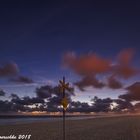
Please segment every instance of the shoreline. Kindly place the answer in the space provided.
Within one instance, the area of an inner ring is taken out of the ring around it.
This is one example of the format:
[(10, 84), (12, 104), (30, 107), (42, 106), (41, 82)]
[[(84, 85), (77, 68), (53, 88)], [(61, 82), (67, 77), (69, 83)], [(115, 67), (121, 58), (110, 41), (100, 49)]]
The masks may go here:
[[(40, 116), (42, 117), (36, 116), (25, 116), (27, 117), (19, 116), (21, 117), (11, 116), (13, 117), (0, 118), (0, 126), (13, 125), (28, 124), (42, 122), (47, 123), (45, 122), (49, 123), (47, 122), (53, 122), (62, 121), (62, 116), (46, 116), (48, 117), (42, 116), (44, 117)], [(95, 119), (102, 118), (112, 118), (123, 117), (140, 116), (140, 115), (132, 114), (134, 115), (130, 114), (132, 115), (128, 114), (120, 114), (116, 115), (88, 115), (82, 116), (84, 115), (80, 116), (81, 115), (73, 116), (66, 116), (66, 121), (67, 121), (74, 120), (72, 121), (81, 120)]]

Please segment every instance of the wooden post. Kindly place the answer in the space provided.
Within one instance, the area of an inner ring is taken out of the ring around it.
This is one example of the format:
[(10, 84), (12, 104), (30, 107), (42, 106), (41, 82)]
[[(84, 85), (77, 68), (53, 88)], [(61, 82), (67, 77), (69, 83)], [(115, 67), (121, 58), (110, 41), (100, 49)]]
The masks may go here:
[(68, 103), (67, 98), (66, 100), (65, 90), (69, 90), (69, 83), (67, 83), (65, 82), (65, 78), (64, 76), (62, 82), (60, 79), (59, 83), (60, 81), (60, 87), (62, 90), (63, 97), (61, 105), (62, 103), (63, 107), (63, 140), (66, 140), (66, 135), (65, 130), (66, 132), (65, 128), (66, 130), (65, 126), (66, 128), (65, 122), (65, 118), (66, 110)]
[[(65, 110), (63, 106), (63, 140), (67, 139), (66, 138), (65, 129)], [(65, 88), (63, 88), (63, 98), (65, 98)], [(65, 85), (65, 77), (63, 77), (63, 82)]]

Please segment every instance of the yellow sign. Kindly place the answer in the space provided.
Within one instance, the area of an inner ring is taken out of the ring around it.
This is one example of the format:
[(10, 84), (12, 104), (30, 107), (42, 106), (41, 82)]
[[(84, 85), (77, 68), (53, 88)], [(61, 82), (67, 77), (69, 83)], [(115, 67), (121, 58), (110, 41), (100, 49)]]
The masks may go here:
[(63, 98), (61, 102), (61, 104), (66, 111), (68, 105), (68, 101), (67, 98)]

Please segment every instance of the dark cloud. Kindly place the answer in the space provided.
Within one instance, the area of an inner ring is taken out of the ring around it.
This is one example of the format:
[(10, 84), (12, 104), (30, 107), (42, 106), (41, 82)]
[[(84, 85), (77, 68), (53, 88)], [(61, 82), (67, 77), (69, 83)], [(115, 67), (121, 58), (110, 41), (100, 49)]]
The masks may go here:
[[(46, 86), (42, 86), (42, 87), (36, 89), (36, 93), (38, 97), (43, 98), (49, 98), (55, 95), (56, 96), (61, 96), (62, 94), (62, 93), (59, 86), (51, 87), (53, 86), (47, 85)], [(67, 97), (74, 96), (74, 88), (69, 88), (69, 91), (66, 91), (66, 95)]]
[[(61, 105), (61, 100), (62, 102), (63, 95), (58, 86), (53, 87), (49, 85), (45, 85), (47, 86), (41, 86), (41, 87), (36, 89), (36, 97), (31, 97), (27, 96), (23, 97), (19, 97), (17, 94), (13, 94), (13, 92), (10, 96), (10, 100), (8, 101), (0, 101), (0, 105), (3, 107), (0, 110), (1, 111), (6, 111), (6, 112), (10, 111), (14, 112), (23, 111), (29, 112), (34, 111), (62, 111), (62, 107), (60, 110), (59, 106)], [(72, 101), (71, 96), (74, 96), (74, 89), (72, 88), (71, 87), (69, 91), (66, 91), (66, 97), (68, 101), (68, 103), (71, 103)], [(30, 108), (29, 105), (34, 105), (37, 107)]]
[[(59, 106), (61, 105), (61, 101), (63, 97), (63, 95), (61, 91), (60, 92), (60, 88), (59, 86), (55, 86), (53, 87), (49, 85), (45, 85), (47, 86), (43, 86), (41, 87), (36, 89), (37, 98), (38, 97), (42, 99), (47, 99), (47, 104), (46, 102), (47, 106), (47, 111), (53, 111), (51, 112), (55, 111), (59, 111), (58, 105)], [(69, 91), (66, 91), (65, 94), (68, 101), (69, 103), (73, 100), (71, 100), (71, 96), (72, 96), (76, 95), (74, 93), (74, 89), (72, 88), (70, 88)]]
[[(8, 112), (18, 112), (20, 110), (21, 111), (25, 111), (26, 110), (24, 106), (22, 105), (18, 105), (18, 104), (11, 102), (13, 101), (9, 101), (5, 100), (7, 101), (0, 100), (0, 111), (1, 113)], [(13, 94), (14, 98), (15, 97), (17, 96), (18, 97), (16, 94)], [(20, 108), (18, 107), (20, 106)], [(12, 96), (11, 95), (11, 97), (12, 97)], [(22, 109), (21, 110), (21, 108), (22, 108)]]
[(134, 107), (136, 110), (140, 110), (140, 101), (138, 104), (137, 102), (134, 106)]
[(84, 102), (76, 101), (72, 101), (70, 104), (69, 109), (68, 107), (68, 112), (91, 112), (92, 110), (92, 108), (88, 103)]
[[(109, 98), (101, 99), (95, 96), (92, 100), (93, 104), (93, 111), (96, 112), (107, 112), (111, 111), (116, 112), (120, 112), (124, 110), (124, 109), (128, 109), (126, 110), (132, 111), (133, 109), (133, 105), (128, 101), (124, 101), (120, 99), (113, 99)], [(111, 109), (111, 105), (114, 103), (116, 103), (116, 106), (113, 107), (113, 109)]]
[[(15, 94), (11, 94), (11, 100), (7, 101), (1, 101), (0, 99), (0, 103), (1, 109), (0, 107), (0, 112), (15, 112), (22, 111), (26, 112), (39, 111), (44, 111), (53, 112), (62, 111), (62, 108), (60, 108), (61, 104), (62, 96), (62, 94), (54, 94), (50, 97), (46, 99), (48, 100), (46, 102), (44, 99), (37, 97), (29, 97), (27, 96), (23, 97), (19, 97), (19, 96)], [(120, 112), (124, 110), (125, 109), (130, 110), (128, 111), (133, 110), (133, 105), (128, 101), (123, 100), (119, 99), (112, 99), (108, 98), (102, 99), (95, 96), (91, 101), (92, 101), (92, 105), (89, 105), (87, 102), (73, 101), (72, 102), (71, 95), (70, 95), (67, 96), (66, 94), (69, 105), (67, 109), (68, 112), (107, 112), (111, 111), (118, 112)], [(114, 101), (117, 105), (113, 110), (111, 109), (111, 105)], [(29, 105), (35, 105), (35, 107), (31, 108), (30, 109)]]
[(69, 108), (68, 107), (68, 111), (73, 112), (106, 112), (111, 111), (110, 104), (111, 106), (111, 103), (115, 100), (113, 100), (109, 98), (101, 99), (95, 96), (91, 101), (92, 101), (92, 105), (87, 104), (89, 103), (77, 101), (72, 101)]
[(93, 111), (96, 112), (106, 112), (111, 111), (111, 110), (110, 106), (113, 101), (113, 100), (109, 98), (101, 99), (95, 96), (93, 99), (90, 100), (94, 103), (92, 103), (93, 105)]
[(8, 112), (13, 111), (13, 107), (12, 109), (13, 105), (12, 102), (6, 101), (4, 101), (0, 100), (0, 112)]
[(71, 102), (71, 106), (70, 104), (71, 108), (89, 108), (90, 107), (88, 103), (84, 102), (76, 101)]
[(22, 98), (17, 97), (19, 96), (14, 96), (11, 101), (16, 104), (23, 105), (32, 105), (38, 103), (44, 103), (44, 100), (40, 98), (36, 97), (29, 98), (31, 97), (26, 96)]
[(28, 84), (34, 83), (34, 81), (30, 78), (23, 76), (19, 76), (15, 78), (11, 78), (10, 81), (17, 83), (21, 83)]
[[(49, 98), (48, 99), (47, 105), (48, 111), (56, 111), (61, 110), (57, 107), (61, 105), (61, 103), (63, 96), (62, 92), (60, 91), (60, 87), (56, 86), (57, 87), (53, 87), (52, 96)], [(74, 88), (70, 88), (69, 90), (65, 92), (65, 95), (69, 104), (71, 104), (72, 100), (71, 97), (75, 95), (74, 92)]]
[(74, 108), (80, 108), (81, 106), (81, 102), (79, 101), (74, 101), (71, 103), (71, 107)]
[(122, 83), (116, 79), (114, 78), (116, 77), (110, 76), (108, 79), (108, 87), (112, 89), (118, 89), (123, 87)]
[(52, 97), (53, 89), (53, 87), (49, 85), (45, 85), (47, 86), (42, 86), (36, 89), (36, 91), (37, 97), (45, 99), (45, 98), (49, 98)]
[(118, 104), (117, 105), (113, 110), (114, 111), (119, 111), (119, 112), (126, 109), (130, 111), (133, 110), (133, 106), (129, 101), (118, 99), (114, 100), (114, 102)]
[(46, 109), (44, 105), (45, 104), (43, 104), (39, 106), (34, 107), (36, 108), (31, 108), (23, 104), (15, 102), (9, 101), (4, 101), (0, 100), (0, 107), (1, 105), (0, 109), (0, 113), (11, 112), (20, 112), (18, 111), (25, 112), (40, 111), (45, 111)]
[[(10, 96), (11, 100), (9, 101), (1, 101), (0, 99), (0, 112), (15, 112), (22, 111), (26, 112), (37, 111), (43, 111), (47, 108), (45, 108), (45, 104), (44, 100), (37, 97), (32, 97), (32, 98), (27, 96), (23, 97), (19, 97), (19, 96), (15, 94), (11, 94)], [(36, 105), (36, 107), (35, 108), (31, 108), (27, 105)]]
[(10, 98), (14, 99), (19, 98), (18, 95), (17, 95), (13, 93), (10, 95)]
[(111, 107), (110, 109), (111, 103), (115, 100), (113, 100), (109, 98), (101, 99), (95, 96), (91, 101), (92, 101), (92, 105), (89, 105), (89, 104), (85, 102), (75, 101), (71, 102), (70, 107), (69, 106), (68, 111), (73, 112), (106, 112), (111, 111)]
[(140, 82), (136, 82), (130, 86), (125, 89), (129, 91), (125, 94), (119, 96), (119, 98), (124, 99), (128, 101), (139, 101), (140, 99)]
[(50, 98), (49, 97), (47, 104), (47, 110), (51, 112), (57, 111), (55, 112), (59, 111), (58, 105), (59, 107), (61, 104), (62, 97), (60, 96), (54, 96)]
[(102, 88), (106, 85), (105, 84), (99, 81), (93, 76), (86, 76), (88, 77), (84, 77), (79, 81), (74, 83), (74, 85), (75, 85), (82, 91), (84, 91), (85, 87), (91, 86), (97, 88)]
[(6, 91), (5, 93), (1, 88), (0, 91), (0, 96), (5, 96), (6, 95)]
[(19, 71), (19, 69), (16, 63), (12, 62), (11, 62), (9, 63), (8, 63), (4, 65), (0, 66), (0, 77), (5, 77), (17, 75)]

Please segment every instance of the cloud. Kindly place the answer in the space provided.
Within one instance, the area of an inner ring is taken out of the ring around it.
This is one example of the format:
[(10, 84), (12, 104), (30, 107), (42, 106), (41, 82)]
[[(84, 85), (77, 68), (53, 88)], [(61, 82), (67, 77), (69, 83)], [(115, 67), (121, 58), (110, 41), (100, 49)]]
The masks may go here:
[(93, 99), (90, 100), (94, 103), (92, 103), (93, 105), (93, 110), (96, 112), (106, 112), (111, 111), (111, 110), (110, 106), (113, 101), (113, 100), (109, 98), (101, 99), (95, 96)]
[[(60, 91), (60, 87), (56, 86), (52, 88), (52, 93), (51, 91), (52, 95), (49, 99), (48, 97), (47, 108), (47, 110), (50, 111), (59, 111), (60, 110), (61, 112), (61, 109), (57, 107), (61, 105), (61, 100), (62, 102), (63, 96), (62, 91)], [(72, 101), (71, 97), (76, 95), (74, 93), (74, 88), (71, 87), (68, 92), (66, 89), (65, 93), (65, 97), (67, 98), (69, 105)]]
[(118, 76), (123, 78), (126, 79), (130, 78), (138, 74), (139, 74), (139, 69), (136, 68), (131, 65), (134, 55), (134, 50), (132, 49), (125, 49), (123, 50), (118, 54), (117, 59), (118, 63), (115, 65), (114, 65), (112, 69), (113, 69), (114, 76)]
[(21, 83), (28, 84), (34, 83), (34, 81), (30, 78), (23, 76), (19, 76), (15, 78), (11, 78), (10, 81), (17, 83)]
[(119, 96), (119, 98), (124, 99), (128, 101), (140, 101), (140, 82), (135, 82), (135, 83), (126, 88), (127, 92), (128, 93)]
[(29, 111), (27, 112), (36, 111), (34, 110), (38, 111), (40, 108), (40, 110), (41, 112), (44, 108), (41, 107), (41, 109), (40, 106), (33, 108), (28, 107), (28, 105), (35, 105), (42, 104), (40, 105), (45, 107), (44, 105), (45, 101), (42, 99), (38, 97), (31, 97), (27, 96), (23, 97), (19, 97), (19, 96), (15, 94), (11, 94), (11, 101), (8, 102), (11, 104), (11, 108), (7, 108), (7, 111), (15, 111), (13, 112), (22, 111), (27, 111), (25, 112)]
[(5, 96), (6, 93), (1, 89), (0, 90), (0, 96)]
[(84, 102), (77, 101), (73, 101), (73, 103), (72, 101), (68, 109), (68, 112), (91, 112), (92, 110), (92, 108), (88, 103)]
[[(0, 100), (0, 111), (1, 113), (8, 112), (16, 112), (20, 110), (21, 111), (25, 111), (28, 109), (26, 108), (22, 105), (21, 105), (14, 103), (13, 102), (9, 100), (10, 101), (4, 100), (6, 101)], [(14, 99), (19, 98), (16, 94), (12, 94), (10, 97), (13, 99), (14, 97)]]
[[(98, 55), (94, 53), (87, 54), (78, 56), (73, 52), (69, 52), (64, 54), (63, 59), (63, 66), (73, 71), (73, 72), (81, 77), (81, 81), (74, 83), (77, 86), (82, 90), (88, 86), (92, 86), (97, 88), (101, 88), (108, 85), (108, 87), (115, 89), (121, 88), (124, 86), (116, 79), (119, 78), (127, 79), (132, 77), (135, 76), (140, 73), (140, 71), (139, 69), (132, 66), (132, 62), (134, 55), (134, 50), (130, 49), (123, 49), (115, 58), (117, 59), (113, 61), (113, 59), (112, 58), (108, 59), (101, 57)], [(103, 76), (103, 74), (111, 74), (112, 76), (112, 77), (107, 79), (108, 83), (109, 84), (102, 83), (101, 81), (100, 83), (98, 79), (94, 78), (98, 76)]]
[(76, 74), (80, 75), (84, 75), (84, 76), (102, 73), (106, 72), (110, 70), (110, 60), (102, 58), (97, 55), (93, 53), (94, 54), (88, 54), (81, 56), (76, 56), (76, 54), (69, 52), (70, 53), (66, 53), (63, 58), (63, 64), (64, 66), (69, 68), (73, 70)]
[(79, 81), (74, 83), (74, 85), (75, 85), (82, 91), (84, 91), (85, 87), (91, 86), (97, 88), (102, 88), (106, 85), (105, 84), (99, 81), (93, 76), (92, 77), (90, 76), (86, 76), (88, 77), (84, 77)]
[[(52, 87), (51, 85), (47, 85), (45, 86), (41, 86), (41, 87), (36, 89), (36, 91), (37, 97), (44, 98), (49, 98), (55, 95), (56, 96), (61, 96), (62, 94), (60, 90), (60, 88), (61, 87), (57, 86)], [(74, 96), (75, 95), (74, 92), (74, 88), (71, 87), (70, 90), (65, 92), (65, 93), (67, 97)]]
[[(61, 105), (61, 101), (63, 97), (63, 94), (61, 92), (59, 87), (58, 86), (54, 86), (46, 85), (47, 86), (42, 86), (36, 89), (36, 97), (31, 97), (27, 96), (23, 97), (20, 97), (16, 94), (11, 94), (9, 99), (11, 100), (7, 101), (1, 101), (0, 99), (0, 104), (2, 108), (0, 108), (0, 112), (7, 112), (11, 111), (13, 112), (24, 111), (28, 112), (35, 111), (62, 111), (62, 108), (60, 109), (57, 107)], [(72, 101), (71, 96), (74, 96), (74, 89), (72, 88), (71, 87), (69, 91), (66, 91), (66, 98), (67, 98), (69, 103), (73, 102)], [(36, 107), (31, 108), (30, 105), (32, 106), (35, 105)]]
[(19, 69), (16, 63), (14, 62), (10, 62), (4, 65), (0, 66), (0, 77), (5, 77), (17, 75), (19, 71)]
[(114, 102), (118, 104), (117, 105), (113, 110), (114, 111), (121, 111), (125, 109), (132, 110), (133, 110), (133, 106), (129, 101), (118, 99), (114, 100)]
[(124, 65), (128, 65), (132, 62), (134, 55), (135, 51), (133, 49), (129, 48), (127, 49), (125, 49), (120, 52), (117, 57), (118, 60), (120, 64)]
[(116, 79), (114, 78), (116, 77), (110, 76), (108, 79), (108, 87), (112, 89), (119, 89), (123, 87), (122, 83)]
[[(96, 96), (92, 99), (91, 98), (92, 104), (93, 105), (89, 105), (89, 104), (85, 102), (75, 101), (71, 102), (70, 107), (68, 109), (69, 112), (107, 112), (111, 111), (116, 112), (120, 112), (124, 110), (124, 109), (133, 110), (133, 105), (128, 101), (124, 101), (120, 99), (116, 99), (106, 98), (102, 99)], [(116, 103), (116, 107), (115, 105), (113, 109), (111, 109), (111, 105), (114, 103)]]
[(15, 96), (11, 101), (16, 104), (25, 105), (32, 105), (38, 103), (44, 103), (44, 100), (40, 98), (36, 97), (29, 98), (31, 97), (26, 96), (22, 98), (19, 98), (18, 95), (15, 99)]
[(75, 53), (71, 52), (67, 53), (66, 53), (63, 58), (63, 64), (64, 66), (69, 68), (74, 71), (74, 72), (82, 77), (80, 81), (74, 83), (79, 89), (83, 91), (85, 87), (91, 86), (97, 88), (101, 88), (105, 86), (105, 84), (99, 81), (95, 77), (95, 75), (104, 73), (110, 71), (111, 67), (111, 61), (107, 59), (102, 58), (97, 55), (94, 53), (83, 55), (78, 57)]
[[(19, 96), (15, 94), (11, 94), (10, 96), (11, 100), (7, 101), (8, 100), (4, 101), (0, 100), (0, 112), (12, 112), (25, 111), (23, 112), (27, 111), (25, 112), (38, 111), (42, 111), (46, 110), (45, 106), (44, 102), (45, 104), (44, 100), (37, 97), (29, 97), (27, 96), (23, 97), (19, 97)], [(34, 105), (35, 103), (36, 107), (32, 108), (31, 108), (27, 105)]]
[[(62, 111), (62, 108), (59, 108), (60, 104), (61, 106), (62, 94), (54, 94), (46, 100), (42, 99), (44, 98), (36, 97), (31, 97), (27, 96), (23, 97), (19, 97), (19, 96), (15, 94), (11, 94), (11, 100), (7, 101), (1, 101), (0, 99), (0, 112), (13, 112), (24, 111), (28, 112), (37, 111), (44, 111), (53, 112)], [(70, 112), (107, 112), (111, 111), (118, 112), (122, 111), (123, 109), (127, 109), (131, 110), (133, 109), (133, 105), (128, 101), (119, 99), (114, 99), (108, 98), (102, 99), (95, 96), (91, 101), (92, 101), (92, 105), (90, 105), (86, 102), (74, 101), (72, 101), (71, 96), (74, 94), (68, 94), (67, 98), (68, 100), (69, 105), (67, 111)], [(112, 111), (111, 109), (111, 105), (114, 101), (117, 105)], [(31, 105), (35, 105), (33, 108), (29, 107)], [(57, 87), (53, 87), (53, 89), (55, 88)]]
[(8, 101), (4, 101), (0, 100), (0, 112), (3, 112), (1, 113), (6, 112), (13, 111), (12, 106), (14, 105), (12, 103)]
[(139, 70), (135, 68), (131, 67), (133, 66), (119, 64), (117, 65), (116, 65), (112, 68), (113, 70), (113, 75), (116, 76), (121, 77), (125, 79), (131, 78), (132, 77), (138, 74), (139, 74)]
[(45, 85), (47, 86), (42, 86), (38, 88), (36, 88), (36, 91), (37, 97), (45, 99), (46, 98), (50, 98), (52, 95), (53, 91), (53, 87), (49, 85)]
[[(43, 86), (41, 87), (36, 89), (37, 98), (38, 97), (43, 99), (47, 99), (47, 111), (59, 111), (58, 105), (59, 106), (61, 105), (61, 101), (63, 97), (63, 95), (61, 91), (60, 92), (60, 88), (59, 86), (55, 86), (53, 87), (49, 85), (45, 85), (47, 86)], [(65, 92), (65, 95), (69, 103), (72, 101), (71, 96), (72, 96), (76, 95), (74, 93), (74, 89), (72, 88), (70, 88), (70, 90)]]
[(89, 105), (89, 104), (85, 102), (75, 101), (71, 102), (70, 107), (68, 110), (68, 111), (73, 112), (106, 112), (111, 111), (111, 110), (110, 106), (113, 101), (113, 100), (109, 98), (101, 99), (96, 96), (90, 101), (92, 101), (92, 105)]
[(50, 111), (59, 111), (58, 105), (59, 107), (61, 104), (62, 97), (58, 96), (52, 96), (54, 97), (49, 98), (47, 104), (47, 110)]

